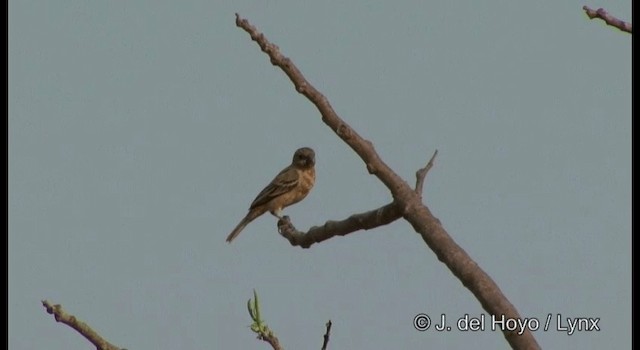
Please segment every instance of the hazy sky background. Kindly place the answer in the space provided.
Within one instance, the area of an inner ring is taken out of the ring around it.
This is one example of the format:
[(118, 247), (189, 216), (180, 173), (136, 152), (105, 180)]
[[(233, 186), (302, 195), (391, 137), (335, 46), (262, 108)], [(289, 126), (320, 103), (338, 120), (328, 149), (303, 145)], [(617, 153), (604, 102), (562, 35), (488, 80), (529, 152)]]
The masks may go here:
[[(322, 123), (319, 114), (234, 22), (236, 11), (253, 23), (295, 63), (348, 123), (373, 143), (384, 160), (409, 182), (436, 148), (440, 153), (425, 185), (425, 201), (449, 233), (496, 282), (524, 318), (553, 316), (552, 329), (533, 333), (543, 349), (623, 349), (631, 346), (631, 36), (585, 15), (581, 6), (604, 7), (612, 14), (630, 21), (631, 1), (582, 2), (578, 1), (251, 1), (9, 1), (9, 349), (90, 349), (88, 341), (44, 312), (42, 298), (58, 303), (117, 345), (131, 349), (267, 349), (268, 345), (255, 339), (245, 305), (255, 287), (261, 298), (263, 315), (286, 349), (320, 349), (327, 319), (334, 322), (329, 349), (402, 349), (509, 348), (501, 332), (417, 332), (412, 325), (415, 314), (446, 315), (452, 323), (466, 313), (476, 317), (485, 313), (479, 303), (435, 256), (405, 221), (327, 241), (308, 250), (293, 247), (276, 232), (276, 220), (268, 215), (252, 223), (230, 246), (224, 240), (259, 191), (284, 167), (297, 147), (312, 146), (317, 153), (317, 184), (305, 201), (285, 211), (300, 230), (389, 203), (390, 192), (368, 172), (360, 159)], [(557, 317), (599, 317), (600, 332), (567, 333), (555, 331)]]

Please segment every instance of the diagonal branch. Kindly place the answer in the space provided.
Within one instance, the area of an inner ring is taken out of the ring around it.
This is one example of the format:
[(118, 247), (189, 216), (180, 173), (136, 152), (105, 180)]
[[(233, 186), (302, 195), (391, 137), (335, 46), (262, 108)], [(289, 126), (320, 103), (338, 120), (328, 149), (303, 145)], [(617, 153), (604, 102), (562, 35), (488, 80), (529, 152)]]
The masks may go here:
[(591, 19), (597, 18), (602, 19), (605, 23), (609, 25), (617, 28), (625, 32), (632, 33), (632, 24), (628, 22), (623, 21), (611, 15), (605, 10), (601, 8), (594, 10), (587, 6), (583, 6), (583, 10), (586, 12), (587, 16)]
[(95, 331), (85, 323), (79, 320), (74, 316), (66, 313), (59, 304), (53, 305), (46, 300), (42, 300), (42, 304), (46, 309), (49, 314), (53, 314), (56, 321), (63, 323), (74, 329), (88, 340), (99, 350), (121, 350), (118, 347), (110, 343), (103, 338)]
[[(421, 196), (417, 193), (379, 157), (370, 141), (363, 138), (336, 114), (326, 98), (310, 84), (290, 59), (281, 54), (277, 46), (273, 45), (253, 26), (245, 19), (236, 14), (236, 25), (246, 31), (250, 36), (270, 58), (272, 64), (282, 69), (292, 82), (296, 90), (312, 102), (320, 112), (323, 121), (350, 147), (358, 154), (365, 164), (369, 173), (375, 175), (391, 192), (394, 205), (436, 255), (473, 294), (480, 302), (483, 308), (492, 315), (502, 316), (507, 319), (522, 319), (516, 309), (509, 301), (496, 284), (450, 236), (422, 201)], [(504, 330), (503, 334), (513, 349), (540, 349), (530, 330), (526, 329), (521, 335), (515, 330)]]
[[(270, 58), (272, 64), (281, 68), (286, 75), (290, 78), (297, 92), (301, 93), (311, 101), (321, 113), (323, 122), (326, 124), (362, 158), (366, 165), (368, 171), (376, 176), (388, 187), (404, 181), (396, 174), (392, 171), (390, 167), (383, 162), (375, 151), (373, 145), (370, 141), (364, 139), (337, 115), (330, 104), (327, 98), (308, 82), (299, 70), (288, 57), (281, 54), (278, 47), (267, 40), (265, 36), (261, 33), (245, 19), (241, 19), (236, 13), (236, 25), (246, 31), (251, 37)], [(392, 191), (394, 196), (399, 195), (399, 191)]]

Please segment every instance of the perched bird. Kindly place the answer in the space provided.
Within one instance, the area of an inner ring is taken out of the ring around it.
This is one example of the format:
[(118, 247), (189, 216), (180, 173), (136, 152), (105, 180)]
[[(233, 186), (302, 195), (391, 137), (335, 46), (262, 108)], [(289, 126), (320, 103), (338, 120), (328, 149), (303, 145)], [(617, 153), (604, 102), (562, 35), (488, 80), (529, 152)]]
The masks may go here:
[(247, 214), (227, 237), (226, 241), (230, 243), (242, 230), (245, 226), (258, 217), (268, 211), (273, 215), (281, 219), (282, 217), (282, 209), (298, 202), (305, 198), (313, 187), (315, 180), (315, 153), (311, 148), (306, 147), (296, 150), (293, 156), (292, 163), (281, 171), (257, 196), (251, 204)]

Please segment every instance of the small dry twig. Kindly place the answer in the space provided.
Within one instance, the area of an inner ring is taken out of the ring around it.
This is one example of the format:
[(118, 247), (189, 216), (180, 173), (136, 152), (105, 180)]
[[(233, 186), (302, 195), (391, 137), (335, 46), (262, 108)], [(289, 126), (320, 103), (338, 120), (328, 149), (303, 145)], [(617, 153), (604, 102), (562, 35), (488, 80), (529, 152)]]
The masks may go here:
[(48, 313), (53, 315), (56, 321), (67, 325), (75, 330), (88, 340), (99, 350), (121, 350), (120, 348), (110, 343), (103, 338), (95, 331), (85, 323), (79, 320), (74, 316), (66, 313), (60, 304), (53, 305), (46, 300), (42, 300), (42, 304)]
[(435, 158), (438, 154), (438, 150), (435, 150), (434, 154), (432, 156), (424, 168), (419, 169), (416, 173), (416, 183), (415, 190), (418, 195), (422, 196), (423, 188), (423, 184), (426, 176), (429, 170), (433, 167)]
[(586, 12), (587, 16), (591, 19), (597, 18), (602, 19), (605, 23), (609, 25), (617, 28), (625, 32), (632, 33), (632, 24), (628, 22), (623, 21), (611, 15), (605, 10), (602, 8), (595, 10), (592, 9), (587, 6), (583, 6), (583, 10)]
[(326, 332), (324, 336), (323, 337), (323, 344), (321, 350), (326, 350), (329, 341), (332, 324), (331, 320), (329, 320), (326, 324)]

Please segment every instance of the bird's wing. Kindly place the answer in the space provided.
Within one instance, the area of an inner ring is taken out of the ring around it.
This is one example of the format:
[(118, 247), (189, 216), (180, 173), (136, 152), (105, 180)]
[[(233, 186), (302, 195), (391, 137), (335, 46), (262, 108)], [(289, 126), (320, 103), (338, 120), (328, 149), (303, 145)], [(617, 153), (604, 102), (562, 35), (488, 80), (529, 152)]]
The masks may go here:
[(271, 182), (271, 183), (262, 190), (251, 204), (250, 209), (252, 209), (260, 205), (262, 205), (268, 202), (274, 198), (288, 192), (297, 186), (299, 179), (298, 171), (294, 167), (290, 166), (281, 171)]

